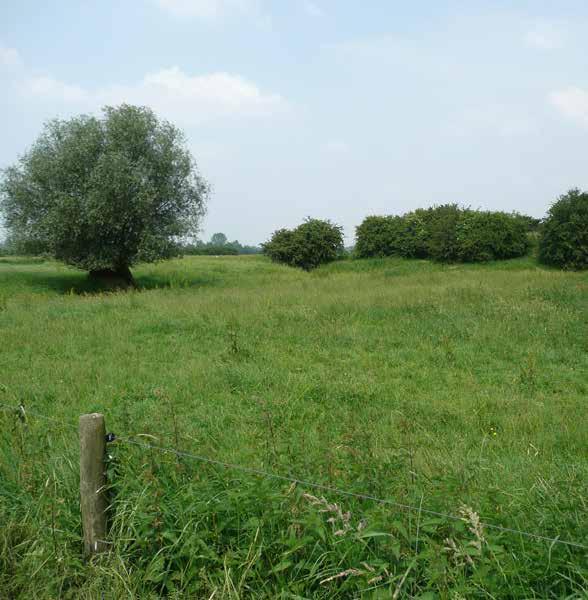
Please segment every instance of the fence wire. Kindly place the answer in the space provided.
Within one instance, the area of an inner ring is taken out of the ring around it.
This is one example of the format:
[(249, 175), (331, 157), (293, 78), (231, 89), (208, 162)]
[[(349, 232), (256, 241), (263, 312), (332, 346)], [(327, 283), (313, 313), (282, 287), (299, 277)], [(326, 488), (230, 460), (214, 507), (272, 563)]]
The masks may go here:
[[(118, 438), (120, 442), (135, 445), (148, 449), (170, 454), (189, 459), (251, 474), (317, 489), (335, 494), (374, 502), (384, 505), (391, 506), (405, 510), (458, 521), (463, 521), (462, 517), (380, 498), (367, 494), (352, 492), (331, 486), (293, 477), (268, 472), (258, 469), (221, 461), (181, 451), (171, 448), (156, 446), (128, 438)], [(502, 526), (490, 523), (482, 522), (481, 526), (491, 529), (544, 541), (554, 544), (560, 544), (588, 550), (588, 546), (574, 541), (563, 540), (558, 537), (554, 538), (517, 529)]]
[[(117, 437), (115, 442), (137, 446), (147, 449), (221, 467), (254, 475), (320, 490), (334, 494), (374, 502), (408, 511), (442, 518), (455, 521), (463, 521), (463, 517), (394, 501), (367, 494), (345, 490), (332, 486), (290, 476), (267, 472), (263, 470), (218, 460), (166, 447), (150, 444), (127, 437)], [(482, 526), (489, 529), (551, 543), (551, 545), (559, 544), (581, 549), (588, 550), (588, 545), (573, 541), (564, 540), (518, 529), (485, 522), (481, 522)], [(0, 403), (0, 410), (16, 413), (25, 421), (27, 414), (66, 426), (77, 430), (77, 426), (43, 414), (25, 407), (21, 404), (17, 407)]]
[(18, 416), (23, 422), (27, 423), (27, 417), (29, 414), (37, 418), (40, 418), (44, 420), (58, 424), (63, 427), (77, 430), (78, 428), (75, 424), (71, 423), (45, 415), (29, 408), (22, 404), (17, 406), (0, 403), (0, 410), (7, 412), (11, 412)]

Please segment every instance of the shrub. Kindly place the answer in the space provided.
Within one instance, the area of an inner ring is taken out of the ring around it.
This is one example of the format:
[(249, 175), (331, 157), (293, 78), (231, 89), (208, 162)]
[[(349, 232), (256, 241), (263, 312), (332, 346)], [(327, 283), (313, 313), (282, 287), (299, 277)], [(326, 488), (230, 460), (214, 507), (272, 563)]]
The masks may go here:
[(273, 261), (310, 270), (326, 263), (331, 262), (342, 256), (344, 252), (342, 228), (327, 221), (310, 218), (293, 230), (281, 229), (275, 232), (269, 241), (263, 244), (263, 250)]
[(442, 262), (454, 262), (460, 259), (460, 254), (457, 236), (458, 227), (467, 210), (461, 209), (455, 204), (447, 204), (430, 209), (430, 218), (427, 229), (427, 244), (428, 256), (433, 259)]
[(271, 260), (279, 263), (290, 264), (295, 251), (294, 236), (294, 231), (283, 228), (274, 232), (269, 241), (262, 245), (263, 253), (270, 257)]
[(402, 216), (368, 216), (356, 230), (356, 256), (360, 258), (392, 256), (415, 257), (427, 257), (427, 229), (429, 217), (429, 211), (420, 209)]
[(396, 238), (395, 227), (395, 221), (401, 217), (383, 216), (368, 216), (364, 220), (356, 229), (356, 241), (355, 252), (357, 257), (361, 258), (390, 256), (396, 253), (396, 250), (394, 242)]
[(400, 254), (405, 257), (424, 258), (428, 257), (429, 253), (428, 246), (428, 239), (430, 235), (430, 230), (432, 219), (435, 212), (431, 209), (418, 209), (414, 211), (406, 214), (402, 217), (403, 223), (403, 233), (400, 242)]
[(551, 207), (541, 229), (539, 244), (539, 258), (541, 262), (565, 269), (579, 270), (588, 268), (588, 192), (582, 192), (578, 189), (572, 189), (567, 194), (560, 197)]
[(477, 211), (461, 208), (454, 204), (448, 204), (426, 209), (419, 209), (401, 216), (377, 217), (368, 217), (357, 229), (356, 253), (358, 257), (372, 257), (393, 256), (427, 258), (442, 262), (453, 262), (457, 261), (476, 262), (510, 258), (523, 255), (528, 251), (530, 243), (528, 237), (529, 221), (520, 215), (497, 212)]
[(517, 216), (499, 212), (465, 211), (457, 225), (456, 232), (459, 259), (465, 262), (478, 262), (513, 258), (524, 255), (528, 252), (530, 241), (527, 234), (528, 225)]

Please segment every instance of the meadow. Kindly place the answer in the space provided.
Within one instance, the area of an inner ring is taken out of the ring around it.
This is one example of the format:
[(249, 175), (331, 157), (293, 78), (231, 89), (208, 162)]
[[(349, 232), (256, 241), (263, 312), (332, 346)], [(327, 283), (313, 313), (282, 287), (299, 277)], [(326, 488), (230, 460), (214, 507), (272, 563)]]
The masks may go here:
[[(0, 598), (586, 598), (588, 594), (588, 275), (539, 267), (532, 257), (479, 265), (441, 265), (420, 259), (342, 260), (309, 273), (271, 263), (263, 256), (187, 257), (134, 269), (139, 290), (112, 294), (93, 289), (83, 273), (41, 258), (0, 257), (0, 430)], [(112, 550), (89, 564), (82, 559), (78, 496), (77, 417), (92, 411), (102, 412), (119, 440), (109, 445)], [(126, 440), (160, 446), (395, 502), (409, 509), (264, 477), (141, 447)], [(543, 536), (550, 541), (480, 525), (478, 521)], [(453, 520), (427, 511), (456, 516)]]

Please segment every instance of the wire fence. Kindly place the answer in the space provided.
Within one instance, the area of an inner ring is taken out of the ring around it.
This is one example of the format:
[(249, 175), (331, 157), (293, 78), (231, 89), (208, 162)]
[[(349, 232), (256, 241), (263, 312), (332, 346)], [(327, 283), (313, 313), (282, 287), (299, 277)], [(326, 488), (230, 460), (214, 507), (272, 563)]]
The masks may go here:
[[(379, 498), (373, 495), (355, 492), (316, 482), (291, 476), (273, 473), (255, 468), (218, 460), (168, 447), (154, 445), (133, 439), (133, 437), (117, 436), (113, 439), (118, 443), (133, 445), (154, 451), (221, 467), (227, 469), (311, 488), (338, 495), (377, 503), (383, 505), (390, 506), (411, 512), (428, 515), (455, 521), (463, 521), (463, 517), (408, 504), (398, 502), (388, 499)], [(588, 550), (588, 545), (578, 542), (545, 535), (483, 521), (479, 523), (485, 528), (550, 543), (552, 546), (558, 544), (581, 549)], [(15, 412), (25, 421), (27, 414), (78, 430), (77, 426), (26, 408), (22, 404), (16, 407), (0, 403), (0, 410)]]

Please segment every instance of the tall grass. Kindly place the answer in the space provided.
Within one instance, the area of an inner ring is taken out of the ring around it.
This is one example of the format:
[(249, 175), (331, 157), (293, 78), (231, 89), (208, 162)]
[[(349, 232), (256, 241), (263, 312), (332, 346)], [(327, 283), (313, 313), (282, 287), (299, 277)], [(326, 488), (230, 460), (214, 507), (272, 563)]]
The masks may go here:
[[(189, 258), (137, 269), (140, 292), (102, 294), (89, 287), (83, 274), (49, 262), (0, 259), (0, 402), (52, 416), (58, 423), (0, 410), (0, 598), (156, 598), (160, 597), (245, 598), (513, 597), (572, 598), (588, 594), (588, 562), (586, 550), (479, 527), (477, 520), (588, 544), (588, 443), (586, 434), (588, 377), (588, 275), (538, 268), (529, 258), (479, 266), (438, 266), (429, 262), (394, 259), (340, 262), (309, 273), (269, 264), (263, 257)], [(116, 442), (110, 446), (112, 552), (88, 565), (81, 560), (76, 424), (79, 413), (104, 411), (110, 431), (152, 443), (458, 516), (456, 521), (282, 483)]]

